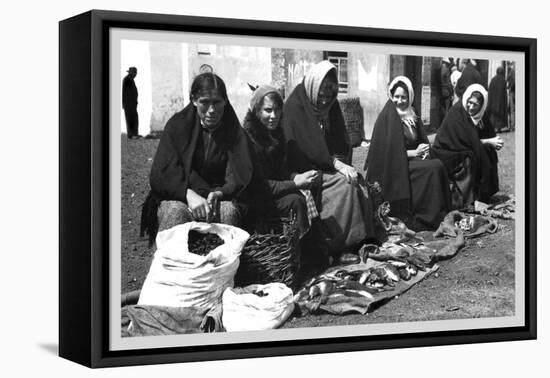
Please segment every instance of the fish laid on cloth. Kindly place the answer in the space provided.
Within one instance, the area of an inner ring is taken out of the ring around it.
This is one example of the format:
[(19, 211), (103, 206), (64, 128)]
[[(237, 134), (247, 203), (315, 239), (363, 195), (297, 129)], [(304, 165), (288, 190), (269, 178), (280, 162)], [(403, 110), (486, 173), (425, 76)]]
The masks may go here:
[(488, 216), (469, 214), (458, 211), (453, 211), (448, 214), (445, 217), (439, 228), (434, 233), (434, 238), (447, 236), (452, 237), (457, 237), (462, 231), (464, 238), (471, 238), (480, 236), (486, 233), (495, 233), (498, 229), (498, 222), (493, 218)]
[(439, 268), (436, 264), (430, 267), (423, 265), (424, 271), (406, 261), (393, 261), (377, 262), (370, 259), (367, 264), (363, 263), (352, 265), (345, 265), (331, 268), (324, 273), (308, 281), (294, 296), (294, 301), (301, 313), (309, 313), (328, 312), (334, 314), (342, 314), (352, 312), (357, 312), (363, 314), (367, 313), (369, 309), (374, 304), (401, 294)]

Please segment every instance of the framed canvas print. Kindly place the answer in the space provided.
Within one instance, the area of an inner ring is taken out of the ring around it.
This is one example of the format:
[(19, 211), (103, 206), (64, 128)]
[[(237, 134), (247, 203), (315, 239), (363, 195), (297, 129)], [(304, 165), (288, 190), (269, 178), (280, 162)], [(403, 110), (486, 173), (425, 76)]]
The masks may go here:
[(91, 367), (99, 367), (529, 339), (536, 338), (536, 40), (532, 39), (135, 13), (93, 11), (60, 22), (60, 356)]

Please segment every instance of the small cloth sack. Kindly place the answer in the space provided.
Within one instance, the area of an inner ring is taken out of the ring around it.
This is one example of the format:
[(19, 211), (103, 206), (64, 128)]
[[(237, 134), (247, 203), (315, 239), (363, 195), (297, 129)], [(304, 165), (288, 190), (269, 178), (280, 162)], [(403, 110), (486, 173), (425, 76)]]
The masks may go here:
[(226, 289), (223, 295), (223, 308), (222, 323), (227, 331), (245, 331), (273, 329), (278, 327), (283, 324), (292, 313), (294, 309), (293, 294), (292, 290), (282, 283), (272, 283), (264, 285), (252, 285), (242, 288), (230, 288)]

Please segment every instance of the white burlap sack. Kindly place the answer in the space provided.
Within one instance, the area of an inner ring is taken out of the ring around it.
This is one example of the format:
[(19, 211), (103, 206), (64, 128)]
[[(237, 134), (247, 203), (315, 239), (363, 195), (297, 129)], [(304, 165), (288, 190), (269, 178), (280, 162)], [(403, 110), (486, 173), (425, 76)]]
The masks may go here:
[[(221, 303), (221, 298), (225, 289), (233, 286), (233, 279), (239, 265), (239, 258), (241, 251), (249, 237), (248, 233), (236, 227), (223, 224), (211, 224), (199, 222), (189, 222), (161, 232), (157, 236), (156, 241), (157, 249), (148, 274), (142, 288), (138, 304), (180, 307), (192, 307), (211, 308)], [(188, 249), (188, 235), (191, 230), (216, 234), (225, 242), (204, 256), (190, 253)]]
[[(273, 329), (278, 327), (283, 324), (292, 313), (294, 309), (293, 294), (292, 290), (282, 283), (271, 283), (264, 285), (251, 285), (244, 288), (227, 288), (223, 294), (223, 310), (222, 321), (226, 331), (244, 331)], [(268, 294), (265, 296), (258, 296), (252, 292), (261, 292)]]

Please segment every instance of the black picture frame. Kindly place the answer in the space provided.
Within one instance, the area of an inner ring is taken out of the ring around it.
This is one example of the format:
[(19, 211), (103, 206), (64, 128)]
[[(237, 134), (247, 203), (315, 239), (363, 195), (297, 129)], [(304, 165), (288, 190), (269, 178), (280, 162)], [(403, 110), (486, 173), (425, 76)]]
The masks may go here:
[[(537, 39), (366, 28), (213, 18), (93, 10), (60, 22), (59, 27), (59, 106), (60, 126), (59, 153), (60, 218), (59, 241), (59, 356), (90, 367), (101, 367), (289, 355), (488, 342), (535, 339), (537, 334), (536, 303), (536, 211), (537, 207), (536, 172)], [(513, 51), (525, 53), (525, 182), (526, 188), (525, 225), (525, 325), (520, 327), (333, 338), (310, 340), (279, 341), (112, 351), (108, 348), (109, 266), (109, 127), (109, 29), (122, 28), (289, 38), (373, 43)]]

